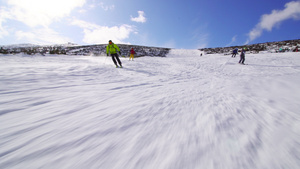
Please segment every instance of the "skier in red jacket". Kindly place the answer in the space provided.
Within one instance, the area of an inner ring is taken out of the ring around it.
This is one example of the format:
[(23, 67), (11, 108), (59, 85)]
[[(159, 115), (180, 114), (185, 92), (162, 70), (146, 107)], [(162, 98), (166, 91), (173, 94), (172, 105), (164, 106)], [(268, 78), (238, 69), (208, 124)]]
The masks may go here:
[(133, 62), (134, 57), (134, 53), (135, 55), (136, 53), (133, 48), (130, 50), (130, 56), (129, 61), (131, 58)]

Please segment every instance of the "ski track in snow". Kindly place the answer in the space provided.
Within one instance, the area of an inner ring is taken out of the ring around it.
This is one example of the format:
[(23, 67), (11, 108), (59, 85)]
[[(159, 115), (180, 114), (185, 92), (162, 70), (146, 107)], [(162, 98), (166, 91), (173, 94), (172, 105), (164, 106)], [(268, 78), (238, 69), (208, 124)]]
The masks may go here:
[(300, 167), (300, 111), (300, 53), (260, 54), (246, 54), (246, 65), (237, 64), (239, 57), (235, 58), (221, 55), (205, 55), (200, 57), (195, 50), (173, 50), (167, 58), (149, 57), (136, 58), (134, 62), (121, 57), (124, 69), (115, 69), (111, 59), (106, 57), (60, 56), (0, 56), (0, 169), (44, 168), (77, 169), (87, 168), (92, 169), (219, 169), (294, 169)]

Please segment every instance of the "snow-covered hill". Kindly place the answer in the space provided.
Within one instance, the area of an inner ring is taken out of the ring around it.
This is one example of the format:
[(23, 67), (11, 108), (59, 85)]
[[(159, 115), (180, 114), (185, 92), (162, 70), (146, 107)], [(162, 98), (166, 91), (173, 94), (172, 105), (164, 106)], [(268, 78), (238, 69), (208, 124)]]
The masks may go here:
[[(106, 48), (107, 44), (93, 45), (89, 45), (83, 46), (67, 43), (69, 44), (43, 46), (27, 44), (26, 45), (20, 44), (22, 45), (17, 45), (1, 46), (0, 50), (0, 54), (14, 54), (23, 53), (31, 55), (34, 54), (55, 54), (72, 55), (76, 55), (91, 56), (89, 55), (98, 56), (106, 56)], [(123, 56), (128, 56), (132, 47), (136, 52), (136, 57), (147, 56), (152, 56), (165, 57), (170, 49), (168, 48), (149, 47), (145, 46), (130, 45), (118, 44)]]
[[(87, 45), (83, 46), (70, 43), (67, 44), (57, 45), (39, 46), (41, 45), (24, 44), (18, 45), (0, 46), (0, 54), (12, 54), (23, 53), (31, 55), (36, 54), (60, 54), (67, 55), (100, 56), (106, 56), (106, 48), (107, 44), (91, 45)], [(227, 55), (232, 53), (232, 50), (236, 48), (241, 49), (246, 47), (249, 53), (257, 53), (261, 52), (266, 53), (286, 52), (290, 52), (294, 51), (298, 47), (300, 51), (300, 40), (288, 40), (290, 41), (272, 42), (250, 45), (215, 48), (209, 48), (199, 49), (199, 52), (196, 51), (197, 55), (203, 54), (223, 54)], [(133, 48), (137, 52), (136, 57), (147, 56), (165, 57), (169, 52), (171, 48), (163, 48), (143, 46), (118, 44), (123, 56), (128, 56), (131, 48)]]
[(255, 44), (239, 46), (224, 47), (216, 48), (209, 48), (199, 49), (202, 51), (206, 53), (207, 54), (231, 54), (234, 49), (236, 48), (240, 49), (245, 48), (251, 53), (255, 53), (266, 52), (270, 53), (287, 52), (292, 52), (296, 50), (296, 48), (299, 48), (298, 50), (300, 51), (300, 39), (296, 40), (290, 40), (275, 42), (270, 42)]
[(121, 57), (124, 69), (116, 69), (109, 57), (47, 55), (36, 55), (30, 56), (22, 54), (0, 56), (0, 169), (51, 169), (55, 168), (67, 169), (197, 169), (295, 169), (300, 167), (300, 128), (299, 124), (300, 116), (300, 52), (246, 54), (246, 65), (237, 64), (238, 60), (222, 54), (205, 55), (200, 58), (197, 50), (175, 50), (171, 49), (167, 57), (138, 57), (133, 62)]

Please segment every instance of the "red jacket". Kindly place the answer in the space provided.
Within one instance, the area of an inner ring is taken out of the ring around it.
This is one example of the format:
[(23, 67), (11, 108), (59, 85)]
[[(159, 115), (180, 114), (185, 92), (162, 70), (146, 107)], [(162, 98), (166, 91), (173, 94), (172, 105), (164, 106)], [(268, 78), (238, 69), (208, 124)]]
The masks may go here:
[(132, 48), (130, 51), (131, 54), (136, 54), (134, 50)]

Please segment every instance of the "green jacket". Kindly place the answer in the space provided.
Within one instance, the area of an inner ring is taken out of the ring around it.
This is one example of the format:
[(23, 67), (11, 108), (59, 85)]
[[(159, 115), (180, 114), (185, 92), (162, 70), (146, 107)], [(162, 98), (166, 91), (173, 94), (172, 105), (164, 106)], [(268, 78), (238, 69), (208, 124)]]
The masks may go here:
[(115, 53), (120, 52), (120, 50), (118, 46), (116, 44), (112, 43), (113, 44), (108, 44), (107, 48), (106, 49), (107, 54), (110, 54), (108, 53), (113, 54), (117, 54)]

